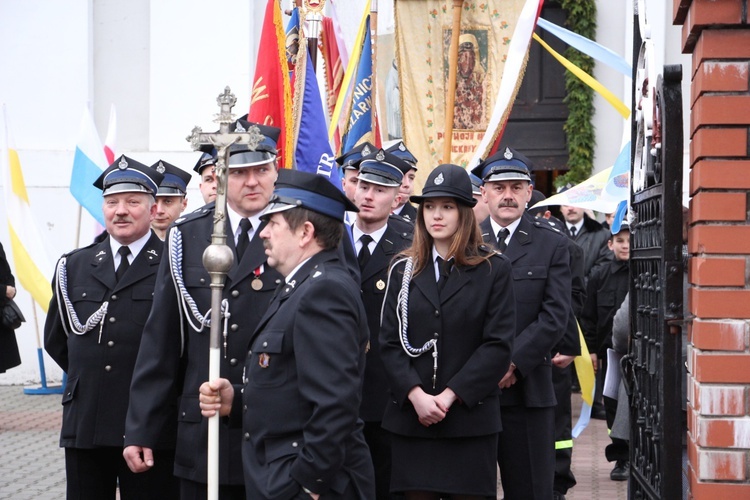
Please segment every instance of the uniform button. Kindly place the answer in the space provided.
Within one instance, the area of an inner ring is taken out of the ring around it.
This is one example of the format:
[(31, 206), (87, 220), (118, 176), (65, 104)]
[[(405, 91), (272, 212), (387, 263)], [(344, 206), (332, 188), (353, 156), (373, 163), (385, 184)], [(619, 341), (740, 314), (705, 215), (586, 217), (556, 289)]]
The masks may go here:
[(82, 297), (86, 297), (87, 295), (86, 291), (85, 293), (84, 291), (82, 294)]
[(238, 360), (234, 358), (230, 360), (230, 365), (232, 366), (236, 366), (238, 362)]
[(231, 296), (235, 298), (239, 296), (240, 294), (238, 290), (234, 290), (231, 292)]
[(434, 316), (437, 317), (441, 316), (440, 315), (440, 311), (439, 310), (435, 310), (434, 312)]
[(250, 439), (250, 437), (249, 433), (245, 433), (244, 435), (244, 439), (247, 441), (251, 440)]
[(281, 279), (277, 278), (275, 281), (275, 282), (277, 285), (281, 283)]
[(248, 408), (247, 405), (243, 405), (243, 412), (247, 412)]
[(250, 349), (248, 352), (248, 357), (251, 357), (252, 356), (252, 352)]
[(200, 280), (199, 280), (201, 284), (204, 284), (205, 283), (205, 279), (204, 278), (200, 278)]
[(230, 327), (231, 331), (237, 331), (239, 328), (240, 327), (236, 324), (232, 324)]
[(262, 345), (263, 347), (267, 347), (267, 345), (268, 345), (266, 341), (264, 341)]
[(297, 446), (298, 448), (298, 442), (293, 442), (292, 445), (292, 447), (296, 448)]
[(111, 370), (111, 366), (109, 365), (107, 365), (104, 367), (105, 371), (110, 372)]
[(185, 417), (186, 416), (186, 412), (183, 411), (182, 413), (182, 417)]
[[(243, 384), (247, 384), (248, 383), (248, 379), (247, 378), (243, 378)], [(241, 392), (244, 393), (244, 388), (243, 389), (242, 387)]]
[(435, 337), (433, 338), (437, 338), (439, 337), (439, 333), (438, 332), (434, 332), (433, 336)]
[(111, 300), (115, 301), (118, 300), (118, 296), (115, 294), (114, 293), (111, 297)]
[(532, 276), (533, 275), (532, 271), (529, 271), (527, 274), (527, 275)]
[(67, 396), (71, 396), (72, 395), (72, 391), (71, 393), (70, 391), (66, 393)]
[(108, 341), (107, 345), (109, 346), (107, 347), (113, 347), (114, 345), (114, 341), (110, 341), (112, 340)]
[(110, 323), (114, 323), (116, 322), (116, 318), (114, 317), (110, 317), (109, 320)]

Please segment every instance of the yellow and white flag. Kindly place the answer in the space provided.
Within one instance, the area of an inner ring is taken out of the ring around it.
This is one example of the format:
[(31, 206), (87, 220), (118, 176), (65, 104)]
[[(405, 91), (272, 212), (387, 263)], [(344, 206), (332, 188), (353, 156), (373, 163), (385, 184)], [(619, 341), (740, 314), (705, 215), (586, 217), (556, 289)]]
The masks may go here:
[(17, 152), (12, 142), (8, 128), (5, 105), (3, 103), (0, 119), (0, 171), (3, 179), (4, 197), (12, 252), (15, 265), (15, 274), (22, 287), (27, 290), (46, 314), (52, 294), (49, 280), (52, 275), (52, 268), (33, 219), (27, 191)]

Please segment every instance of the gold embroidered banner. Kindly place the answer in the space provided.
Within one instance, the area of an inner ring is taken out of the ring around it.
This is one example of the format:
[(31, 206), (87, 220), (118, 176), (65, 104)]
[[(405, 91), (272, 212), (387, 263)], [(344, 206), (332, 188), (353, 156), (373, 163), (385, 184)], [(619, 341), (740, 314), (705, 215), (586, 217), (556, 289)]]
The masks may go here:
[[(445, 116), (449, 69), (449, 58), (453, 18), (453, 2), (449, 0), (395, 0), (396, 32), (396, 65), (399, 70), (400, 103), (388, 102), (386, 106), (387, 114), (398, 110), (401, 114), (404, 142), (419, 160), (418, 185), (422, 185), (430, 170), (443, 162), (443, 146), (445, 138)], [(464, 0), (462, 9), (455, 96), (453, 128), (446, 132), (452, 134), (451, 163), (466, 166), (486, 132), (500, 84), (511, 38), (524, 5), (525, 0)], [(516, 76), (518, 89), (523, 71)]]

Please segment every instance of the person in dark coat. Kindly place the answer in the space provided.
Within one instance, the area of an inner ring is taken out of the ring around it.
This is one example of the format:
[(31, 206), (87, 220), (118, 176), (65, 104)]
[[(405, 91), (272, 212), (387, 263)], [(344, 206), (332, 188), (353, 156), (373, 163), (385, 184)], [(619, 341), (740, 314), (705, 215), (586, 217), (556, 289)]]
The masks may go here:
[(145, 323), (151, 309), (157, 270), (163, 259), (163, 243), (149, 227), (155, 211), (155, 194), (162, 179), (162, 174), (122, 155), (94, 182), (103, 192), (103, 209), (108, 236), (101, 242), (68, 253), (57, 262), (53, 291), (44, 330), (44, 345), (47, 352), (68, 376), (62, 399), (63, 415), (60, 446), (65, 448), (67, 499), (114, 498), (118, 483), (121, 499), (165, 499), (178, 497), (178, 488), (172, 474), (175, 435), (166, 436), (156, 455), (159, 466), (142, 475), (132, 474), (122, 456), (123, 439), (130, 383)]
[(570, 255), (565, 234), (544, 219), (535, 219), (525, 211), (533, 190), (528, 159), (516, 151), (506, 148), (480, 163), (472, 172), (483, 180), (482, 192), (489, 205), (490, 215), (480, 226), (484, 240), (497, 248), (510, 260), (513, 271), (513, 284), (516, 300), (516, 336), (511, 366), (501, 381), (502, 431), (499, 438), (498, 459), (504, 492), (507, 498), (552, 499), (555, 461), (554, 415), (556, 403), (553, 387), (551, 353), (566, 331), (571, 312), (571, 286)]
[(380, 334), (380, 348), (391, 394), (383, 419), (383, 427), (392, 433), (393, 462), (391, 492), (404, 492), (406, 498), (437, 499), (445, 497), (495, 497), (497, 489), (496, 453), (498, 433), (501, 429), (498, 383), (510, 365), (515, 327), (515, 302), (509, 261), (482, 243), (472, 208), (475, 202), (466, 170), (446, 163), (435, 168), (429, 175), (421, 196), (412, 196), (411, 200), (419, 204), (413, 244), (393, 266), (389, 273)]
[[(602, 372), (607, 373), (607, 350), (612, 348), (612, 335), (613, 319), (628, 292), (630, 282), (629, 267), (630, 230), (628, 222), (623, 222), (616, 234), (611, 234), (607, 245), (614, 258), (607, 265), (596, 268), (592, 273), (587, 284), (587, 298), (581, 316), (581, 326), (595, 367), (599, 359)], [(607, 460), (616, 463), (609, 477), (615, 481), (626, 481), (629, 476), (629, 453), (628, 442), (622, 439), (612, 437), (612, 444), (606, 447)], [(603, 397), (608, 429), (612, 428), (617, 409), (617, 399)]]
[[(586, 289), (584, 283), (584, 262), (582, 249), (573, 239), (567, 239), (570, 255), (570, 264), (572, 284), (571, 311), (565, 333), (552, 351), (552, 376), (557, 404), (555, 408), (555, 469), (553, 491), (555, 500), (564, 499), (568, 490), (578, 484), (571, 468), (573, 447), (572, 428), (572, 414), (571, 399), (573, 370), (572, 361), (581, 354), (581, 346), (579, 330), (575, 315), (580, 315), (586, 296)], [(528, 210), (534, 217), (547, 219), (553, 227), (561, 229), (564, 224), (553, 216), (546, 206), (533, 207), (547, 198), (539, 191), (533, 190)]]
[(245, 435), (241, 438), (247, 500), (316, 498), (348, 500), (375, 498), (374, 474), (359, 415), (362, 382), (368, 338), (367, 318), (358, 285), (341, 259), (338, 247), (344, 234), (343, 219), (345, 210), (357, 210), (341, 191), (322, 176), (295, 170), (281, 170), (272, 201), (262, 217), (268, 223), (261, 233), (269, 262), (286, 280), (278, 289), (251, 338), (245, 364), (243, 384), (233, 384), (226, 377), (201, 384), (200, 399), (204, 416), (211, 417), (218, 412), (236, 425), (241, 421)]
[[(21, 360), (16, 337), (14, 330), (6, 327), (0, 323), (0, 373), (4, 373), (8, 370), (21, 364)], [(0, 311), (5, 305), (7, 300), (13, 299), (16, 296), (15, 279), (11, 272), (2, 244), (0, 244)]]
[[(176, 221), (168, 232), (165, 249), (170, 256), (158, 270), (153, 311), (145, 325), (143, 338), (130, 389), (131, 399), (125, 430), (125, 456), (132, 470), (138, 472), (148, 470), (151, 450), (158, 448), (167, 429), (177, 433), (175, 475), (179, 478), (182, 500), (206, 498), (207, 492), (207, 424), (200, 414), (197, 389), (208, 377), (210, 319), (219, 318), (228, 343), (220, 359), (220, 374), (234, 383), (241, 383), (244, 362), (251, 335), (265, 311), (282, 277), (267, 264), (260, 233), (265, 226), (259, 217), (271, 196), (276, 178), (276, 140), (280, 129), (261, 127), (264, 140), (253, 152), (241, 145), (231, 146), (228, 168), (226, 241), (235, 256), (222, 290), (228, 321), (225, 327), (220, 315), (209, 314), (211, 307), (210, 277), (203, 264), (203, 253), (211, 242), (215, 206), (213, 202)], [(241, 457), (241, 430), (221, 423), (219, 433), (220, 464), (219, 471), (220, 496), (225, 499), (241, 499), (245, 496)], [(176, 413), (170, 403), (179, 399), (179, 409)], [(242, 228), (249, 222), (249, 230)]]
[(413, 226), (400, 217), (390, 214), (396, 204), (403, 174), (397, 165), (403, 162), (400, 158), (380, 150), (362, 159), (360, 165), (354, 202), (359, 210), (354, 224), (350, 228), (357, 253), (361, 272), (361, 293), (367, 316), (370, 337), (365, 370), (360, 418), (364, 421), (364, 433), (371, 455), (375, 471), (377, 499), (390, 499), (391, 450), (389, 433), (381, 427), (383, 416), (389, 398), (387, 381), (379, 346), (380, 317), (385, 293), (388, 269), (394, 257), (400, 252), (411, 245)]

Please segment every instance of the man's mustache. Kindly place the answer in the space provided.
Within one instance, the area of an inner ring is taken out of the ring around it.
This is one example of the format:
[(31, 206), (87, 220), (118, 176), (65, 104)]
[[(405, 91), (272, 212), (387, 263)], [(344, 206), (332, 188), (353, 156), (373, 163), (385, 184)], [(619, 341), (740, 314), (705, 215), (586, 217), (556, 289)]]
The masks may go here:
[(513, 201), (504, 201), (506, 202), (501, 202), (497, 205), (499, 208), (503, 207), (518, 208), (519, 204)]

